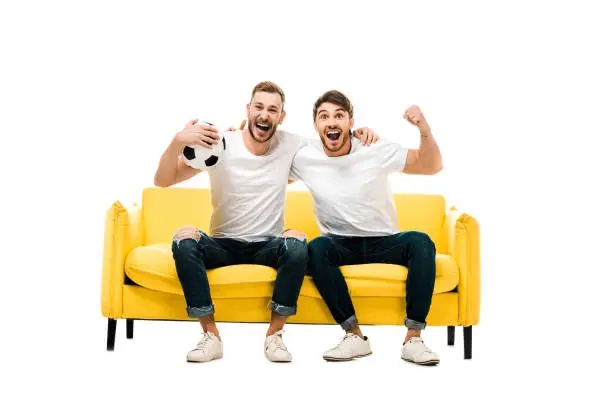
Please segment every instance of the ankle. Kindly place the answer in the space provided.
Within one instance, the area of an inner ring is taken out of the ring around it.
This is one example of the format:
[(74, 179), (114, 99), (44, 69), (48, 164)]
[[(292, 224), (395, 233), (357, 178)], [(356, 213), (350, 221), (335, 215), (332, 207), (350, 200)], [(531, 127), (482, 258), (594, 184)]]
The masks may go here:
[(271, 314), (271, 318), (269, 328), (268, 328), (266, 336), (270, 336), (282, 330), (283, 330), (285, 324), (288, 318), (288, 316), (284, 316), (279, 314), (278, 313), (273, 311)]
[(266, 337), (268, 337), (275, 334), (276, 333), (282, 330), (282, 327), (278, 328), (279, 327), (271, 327), (267, 330), (266, 335)]
[(403, 344), (406, 344), (411, 338), (416, 337), (420, 337), (420, 330), (410, 329), (409, 329)]
[(358, 336), (363, 339), (365, 339), (365, 337), (358, 326), (355, 326), (355, 327), (346, 331), (348, 333), (354, 334)]
[(214, 325), (208, 325), (203, 328), (205, 334), (206, 333), (211, 333), (220, 339), (220, 335), (218, 330), (216, 326)]

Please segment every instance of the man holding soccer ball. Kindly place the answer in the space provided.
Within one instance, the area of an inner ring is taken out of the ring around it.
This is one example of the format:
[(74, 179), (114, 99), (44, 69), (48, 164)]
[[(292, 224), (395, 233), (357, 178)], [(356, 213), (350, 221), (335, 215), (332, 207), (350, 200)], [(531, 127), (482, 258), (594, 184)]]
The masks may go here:
[[(206, 169), (210, 177), (213, 211), (209, 236), (193, 226), (182, 227), (174, 234), (172, 249), (178, 276), (185, 294), (188, 315), (199, 320), (205, 334), (194, 350), (188, 352), (187, 361), (204, 362), (223, 357), (223, 347), (214, 318), (214, 309), (206, 270), (236, 264), (258, 264), (276, 268), (278, 273), (270, 306), (272, 314), (264, 345), (265, 356), (272, 362), (289, 362), (292, 358), (282, 339), (284, 323), (297, 312), (297, 301), (308, 263), (308, 251), (305, 235), (297, 231), (283, 231), (286, 188), (292, 161), (297, 151), (306, 144), (306, 140), (295, 134), (277, 129), (285, 117), (284, 105), (285, 99), (283, 90), (272, 82), (263, 82), (255, 85), (247, 109), (248, 124), (246, 129), (224, 133), (226, 148), (219, 163)], [(184, 129), (176, 135), (162, 156), (155, 178), (155, 186), (168, 187), (188, 179), (203, 171), (189, 166), (181, 156), (185, 146), (201, 146), (209, 148), (220, 140), (218, 131), (214, 126), (196, 124), (197, 119), (187, 123)], [(378, 140), (372, 131), (366, 128), (357, 130), (355, 134), (366, 144)]]

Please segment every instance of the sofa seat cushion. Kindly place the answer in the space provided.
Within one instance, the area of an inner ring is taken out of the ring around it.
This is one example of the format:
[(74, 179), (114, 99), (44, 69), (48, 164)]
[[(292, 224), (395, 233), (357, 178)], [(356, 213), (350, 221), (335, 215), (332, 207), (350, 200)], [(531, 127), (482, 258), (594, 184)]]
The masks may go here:
[[(129, 278), (137, 284), (148, 289), (162, 292), (183, 295), (182, 289), (176, 271), (170, 244), (156, 244), (134, 248), (129, 254), (126, 260), (125, 272)], [(213, 298), (232, 298), (271, 297), (274, 282), (276, 278), (276, 269), (259, 265), (233, 265), (207, 270), (208, 277)], [(392, 297), (404, 297), (407, 270), (404, 266), (385, 264), (370, 264), (366, 265), (348, 265), (340, 268), (346, 278), (351, 296)], [(456, 263), (449, 255), (437, 254), (436, 259), (436, 279), (434, 294), (452, 291), (458, 285), (459, 275)], [(300, 294), (304, 296), (321, 298), (311, 278), (307, 275)]]

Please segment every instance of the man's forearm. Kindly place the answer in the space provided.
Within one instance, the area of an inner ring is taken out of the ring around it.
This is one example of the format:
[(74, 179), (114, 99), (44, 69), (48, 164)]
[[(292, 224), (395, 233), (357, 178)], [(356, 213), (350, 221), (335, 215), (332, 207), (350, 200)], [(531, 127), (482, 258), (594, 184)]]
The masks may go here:
[(421, 137), (420, 135), (419, 158), (423, 169), (428, 172), (435, 173), (442, 169), (442, 160), (441, 153), (437, 144), (431, 133), (431, 129), (428, 127), (424, 129), (420, 129)]
[(181, 152), (181, 146), (173, 140), (161, 157), (157, 171), (154, 180), (155, 185), (161, 187), (166, 187), (174, 184), (177, 177), (178, 167), (178, 157)]

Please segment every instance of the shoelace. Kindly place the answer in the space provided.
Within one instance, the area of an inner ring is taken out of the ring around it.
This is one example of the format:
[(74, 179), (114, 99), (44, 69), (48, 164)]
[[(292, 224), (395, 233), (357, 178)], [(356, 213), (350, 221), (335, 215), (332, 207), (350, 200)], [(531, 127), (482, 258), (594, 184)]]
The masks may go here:
[(422, 344), (423, 348), (424, 348), (425, 352), (432, 353), (432, 351), (425, 345), (423, 340), (419, 337), (413, 337), (409, 339), (410, 344), (411, 343), (418, 343)]
[(347, 342), (355, 342), (356, 339), (359, 339), (359, 336), (355, 334), (351, 333), (346, 333), (341, 341), (335, 348), (341, 348), (341, 346)]
[(206, 332), (196, 347), (196, 349), (202, 350), (206, 352), (208, 348), (214, 341), (214, 336), (211, 332)]
[(271, 347), (273, 351), (277, 349), (281, 349), (282, 350), (287, 351), (286, 347), (282, 341), (282, 339), (280, 336), (284, 333), (284, 329), (273, 334), (272, 337), (269, 347)]

